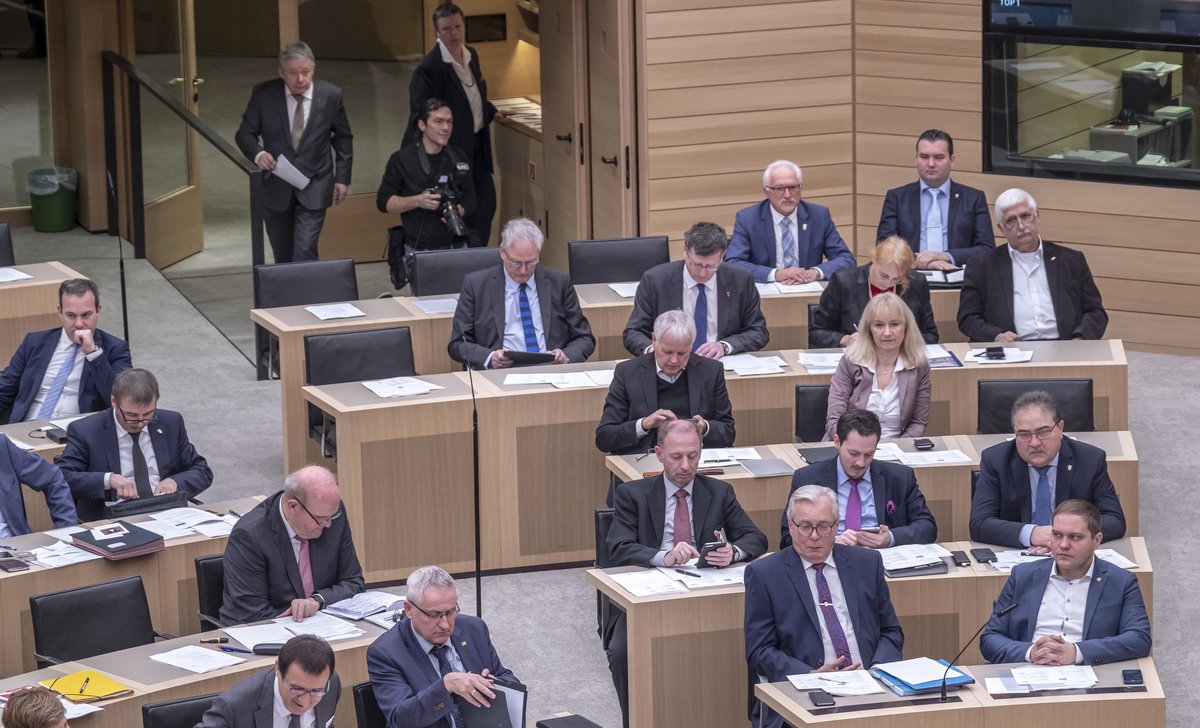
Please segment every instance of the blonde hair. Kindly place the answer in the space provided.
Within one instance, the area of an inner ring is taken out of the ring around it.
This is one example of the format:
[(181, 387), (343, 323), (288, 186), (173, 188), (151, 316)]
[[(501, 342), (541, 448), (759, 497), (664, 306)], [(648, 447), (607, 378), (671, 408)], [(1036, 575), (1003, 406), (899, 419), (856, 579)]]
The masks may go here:
[(872, 251), (870, 257), (871, 265), (881, 265), (896, 264), (899, 270), (899, 279), (896, 285), (896, 290), (902, 294), (907, 290), (911, 273), (915, 267), (915, 260), (909, 243), (898, 235), (892, 235), (878, 242)]
[(890, 313), (898, 315), (905, 321), (905, 332), (899, 353), (908, 367), (913, 368), (923, 365), (927, 361), (924, 351), (924, 342), (920, 334), (914, 315), (908, 305), (895, 293), (887, 292), (871, 298), (864, 310), (858, 326), (859, 335), (847, 349), (846, 356), (856, 364), (878, 365), (875, 342), (873, 337), (871, 323)]
[(19, 690), (11, 695), (3, 712), (3, 725), (7, 728), (55, 728), (65, 719), (65, 710), (56, 694), (43, 686), (37, 685)]

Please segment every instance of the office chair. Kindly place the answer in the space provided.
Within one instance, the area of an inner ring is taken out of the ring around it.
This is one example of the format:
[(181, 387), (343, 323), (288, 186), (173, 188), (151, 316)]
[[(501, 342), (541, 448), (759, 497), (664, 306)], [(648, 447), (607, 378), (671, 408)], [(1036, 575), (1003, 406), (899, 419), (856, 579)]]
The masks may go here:
[[(594, 564), (596, 568), (605, 568), (612, 566), (611, 557), (607, 547), (607, 537), (612, 524), (615, 518), (615, 510), (611, 508), (603, 508), (594, 510), (595, 540), (595, 551), (596, 555)], [(611, 601), (597, 590), (597, 610), (598, 632), (604, 643), (607, 648), (607, 634), (610, 621), (615, 618)]]
[(669, 242), (666, 236), (639, 237), (569, 241), (568, 246), (568, 263), (569, 273), (574, 284), (639, 281), (644, 273), (652, 267), (670, 261)]
[(500, 264), (499, 249), (489, 247), (475, 248), (417, 251), (412, 257), (410, 263), (410, 275), (411, 295), (418, 296), (456, 294), (460, 292), (464, 278), (470, 273)]
[[(308, 385), (320, 385), (416, 375), (410, 329), (406, 326), (389, 328), (307, 335), (304, 340), (305, 354), (305, 380)], [(336, 458), (336, 428), (328, 414), (309, 403), (308, 412), (310, 437), (320, 443), (323, 457)]]
[(981, 475), (981, 471), (978, 469), (972, 469), (970, 477), (970, 493), (972, 502), (973, 502)]
[(1029, 391), (1040, 390), (1048, 392), (1057, 402), (1066, 429), (1077, 432), (1094, 431), (1093, 398), (1093, 379), (1034, 379), (978, 380), (978, 401), (977, 430), (979, 434), (1012, 434), (1011, 415), (1012, 406), (1019, 397)]
[(830, 384), (797, 384), (795, 390), (795, 438), (796, 442), (811, 443), (821, 442), (825, 435)]
[(142, 706), (143, 728), (192, 728), (200, 722), (204, 712), (208, 710), (217, 694), (212, 693), (206, 695), (187, 697), (145, 704)]
[(164, 634), (153, 629), (144, 587), (140, 576), (133, 576), (113, 581), (33, 596), (29, 600), (34, 635), (35, 655), (39, 668), (152, 643), (156, 638), (173, 639), (172, 635)]
[[(350, 257), (340, 259), (295, 262), (255, 266), (253, 272), (254, 308), (265, 308), (353, 301), (359, 298), (354, 262)], [(278, 377), (278, 340), (256, 325), (255, 329), (257, 378), (261, 380)]]
[(194, 561), (197, 581), (199, 615), (201, 631), (210, 631), (228, 626), (218, 617), (223, 603), (224, 571), (223, 553), (196, 557)]
[(11, 266), (15, 265), (15, 258), (11, 233), (8, 222), (0, 222), (0, 266)]
[(368, 681), (356, 683), (352, 687), (358, 728), (386, 728), (387, 722), (379, 706), (375, 697), (372, 684)]
[(816, 313), (820, 310), (820, 302), (809, 302), (807, 306), (808, 344), (808, 348), (812, 349), (823, 348), (814, 339), (815, 317)]

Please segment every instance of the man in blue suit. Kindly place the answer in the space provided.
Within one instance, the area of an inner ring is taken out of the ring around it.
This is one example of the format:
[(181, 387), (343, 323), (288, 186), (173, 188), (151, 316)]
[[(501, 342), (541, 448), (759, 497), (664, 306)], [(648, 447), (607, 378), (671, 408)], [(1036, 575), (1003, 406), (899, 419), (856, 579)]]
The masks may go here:
[(108, 405), (114, 375), (132, 365), (129, 350), (124, 341), (97, 328), (101, 308), (98, 288), (92, 280), (71, 278), (60, 283), (58, 311), (63, 328), (27, 334), (0, 377), (0, 420), (6, 423), (65, 417), (99, 410)]
[(1145, 657), (1151, 650), (1151, 628), (1136, 575), (1093, 556), (1103, 540), (1100, 511), (1088, 501), (1073, 499), (1062, 502), (1053, 515), (1052, 558), (1014, 567), (995, 605), (1000, 609), (1018, 602), (1019, 606), (1010, 613), (987, 624), (981, 639), (982, 656), (991, 663), (1028, 662), (1043, 665), (1096, 665)]
[(762, 176), (766, 200), (738, 212), (725, 260), (751, 272), (756, 282), (777, 282), (783, 284), (801, 284), (829, 278), (838, 270), (856, 267), (855, 258), (838, 232), (827, 207), (801, 201), (802, 169), (791, 161), (779, 160), (769, 164)]
[[(752, 674), (771, 682), (784, 681), (787, 675), (865, 668), (902, 658), (903, 634), (889, 595), (881, 559), (874, 551), (834, 544), (838, 518), (836, 494), (825, 486), (804, 485), (791, 494), (786, 511), (793, 546), (757, 560), (746, 568), (744, 628), (748, 666)], [(763, 725), (781, 726), (781, 718), (768, 710)], [(750, 712), (757, 726), (757, 705)]]
[(27, 451), (15, 444), (6, 436), (0, 435), (0, 538), (27, 534), (31, 532), (26, 516), (21, 487), (23, 483), (44, 495), (56, 528), (79, 524), (68, 485), (59, 469), (49, 462)]
[(177, 412), (157, 408), (158, 384), (151, 371), (134, 368), (118, 373), (112, 387), (111, 408), (73, 422), (68, 427), (66, 448), (56, 459), (70, 486), (81, 520), (87, 521), (103, 519), (105, 503), (182, 491), (193, 498), (212, 484), (213, 475), (206, 461), (190, 443), (182, 416)]
[(367, 650), (369, 676), (380, 708), (390, 728), (450, 728), (464, 725), (456, 700), (478, 707), (488, 707), (496, 696), (491, 683), (496, 681), (516, 683), (518, 679), (501, 662), (493, 646), (485, 622), (475, 617), (460, 614), (457, 588), (452, 577), (438, 566), (426, 566), (415, 571), (408, 579), (404, 610), (405, 618), (376, 640)]
[(889, 190), (886, 194), (876, 235), (878, 241), (896, 234), (908, 242), (913, 251), (918, 269), (948, 270), (965, 265), (971, 256), (996, 248), (986, 197), (982, 191), (950, 180), (954, 159), (953, 140), (947, 132), (932, 128), (920, 134), (916, 148), (916, 165), (920, 180)]

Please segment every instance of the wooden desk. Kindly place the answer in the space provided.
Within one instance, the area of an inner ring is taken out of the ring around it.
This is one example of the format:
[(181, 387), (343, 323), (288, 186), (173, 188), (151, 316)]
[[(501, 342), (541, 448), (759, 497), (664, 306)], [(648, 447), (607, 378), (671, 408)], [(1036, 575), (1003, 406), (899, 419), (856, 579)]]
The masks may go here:
[(775, 683), (761, 683), (754, 686), (755, 697), (770, 707), (792, 725), (828, 725), (840, 728), (873, 728), (885, 724), (890, 728), (957, 728), (982, 725), (985, 714), (979, 700), (974, 693), (963, 690), (953, 692), (948, 703), (941, 703), (938, 695), (928, 696), (900, 697), (885, 689), (884, 693), (861, 696), (837, 696), (836, 706), (831, 708), (817, 708), (812, 705), (806, 691), (799, 691), (786, 681)]
[[(117, 561), (94, 560), (59, 568), (49, 569), (33, 564), (27, 572), (0, 573), (0, 610), (8, 617), (0, 622), (0, 673), (10, 675), (33, 669), (37, 665), (33, 659), (34, 645), (29, 600), (30, 596), (138, 575), (144, 582), (152, 621), (156, 629), (172, 634), (191, 634), (199, 631), (198, 600), (194, 563), (196, 556), (224, 553), (227, 537), (206, 538), (201, 534), (167, 541), (163, 551), (146, 556)], [(54, 538), (43, 533), (30, 534), (3, 539), (3, 543), (20, 550), (53, 544)], [(244, 513), (262, 500), (261, 496), (203, 505), (206, 510), (224, 513), (231, 509)], [(149, 516), (136, 516), (126, 519), (132, 522), (146, 520)]]
[(85, 277), (59, 261), (34, 264), (11, 266), (33, 278), (0, 284), (0, 362), (7, 364), (23, 339), (29, 333), (61, 326), (61, 321), (57, 313), (59, 287), (63, 280)]

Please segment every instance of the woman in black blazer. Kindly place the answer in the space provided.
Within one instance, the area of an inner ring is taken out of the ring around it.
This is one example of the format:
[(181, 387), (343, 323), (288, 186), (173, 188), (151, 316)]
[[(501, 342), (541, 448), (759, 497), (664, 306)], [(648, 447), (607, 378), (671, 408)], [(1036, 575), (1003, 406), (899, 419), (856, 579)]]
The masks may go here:
[(809, 336), (809, 348), (836, 348), (849, 346), (857, 337), (858, 323), (869, 300), (880, 293), (895, 292), (911, 309), (924, 343), (938, 343), (939, 337), (930, 302), (928, 285), (924, 277), (915, 271), (915, 265), (911, 248), (906, 241), (898, 236), (890, 236), (878, 244), (872, 252), (870, 264), (856, 268), (840, 270), (832, 276), (820, 299), (819, 308), (813, 313)]

